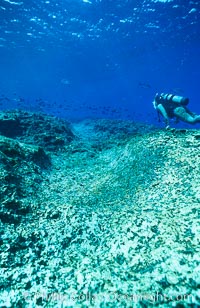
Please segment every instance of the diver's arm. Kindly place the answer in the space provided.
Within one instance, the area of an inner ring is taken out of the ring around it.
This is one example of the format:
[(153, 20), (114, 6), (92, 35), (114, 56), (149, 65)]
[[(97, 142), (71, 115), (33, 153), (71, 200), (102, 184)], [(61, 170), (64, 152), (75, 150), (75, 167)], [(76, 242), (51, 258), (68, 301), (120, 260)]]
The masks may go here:
[(169, 126), (169, 118), (165, 109), (162, 104), (158, 104), (157, 107), (157, 108), (160, 112), (161, 113), (165, 120), (166, 128), (170, 127)]

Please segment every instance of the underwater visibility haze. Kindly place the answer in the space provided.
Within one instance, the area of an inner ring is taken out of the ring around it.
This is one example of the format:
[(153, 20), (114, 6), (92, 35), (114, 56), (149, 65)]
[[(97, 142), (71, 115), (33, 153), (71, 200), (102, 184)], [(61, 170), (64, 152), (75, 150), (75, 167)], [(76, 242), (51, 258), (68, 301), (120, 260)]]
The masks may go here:
[(0, 7), (0, 83), (1, 95), (6, 96), (11, 102), (1, 99), (2, 109), (14, 107), (18, 104), (29, 110), (39, 110), (59, 116), (78, 119), (83, 117), (134, 119), (157, 124), (157, 119), (151, 103), (156, 92), (164, 92), (177, 94), (189, 97), (192, 108), (199, 114), (199, 95), (200, 65), (199, 61), (200, 47), (199, 33), (200, 29), (199, 1), (163, 0), (145, 1), (131, 0), (78, 0), (42, 1), (1, 0)]

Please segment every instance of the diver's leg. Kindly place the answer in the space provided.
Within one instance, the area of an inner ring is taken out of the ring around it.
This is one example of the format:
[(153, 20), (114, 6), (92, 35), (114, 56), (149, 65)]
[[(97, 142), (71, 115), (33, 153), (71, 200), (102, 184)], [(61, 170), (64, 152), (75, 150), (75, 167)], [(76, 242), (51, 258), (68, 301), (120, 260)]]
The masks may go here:
[(174, 115), (178, 118), (183, 121), (191, 124), (200, 123), (200, 116), (197, 115), (193, 116), (187, 112), (185, 108), (183, 107), (178, 107), (174, 109)]
[(200, 115), (195, 115), (194, 118), (195, 119), (194, 123), (200, 123)]

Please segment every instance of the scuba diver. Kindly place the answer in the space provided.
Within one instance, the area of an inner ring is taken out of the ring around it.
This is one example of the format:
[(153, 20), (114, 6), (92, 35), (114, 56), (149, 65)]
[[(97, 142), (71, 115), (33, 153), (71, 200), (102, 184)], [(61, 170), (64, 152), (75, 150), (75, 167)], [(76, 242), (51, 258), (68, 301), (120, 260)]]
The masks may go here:
[(184, 97), (171, 94), (165, 94), (163, 93), (159, 94), (157, 93), (154, 99), (153, 104), (158, 113), (159, 120), (160, 122), (160, 113), (163, 117), (166, 125), (166, 129), (170, 128), (170, 119), (175, 118), (176, 118), (176, 124), (180, 120), (187, 123), (191, 124), (200, 123), (200, 115), (198, 115), (192, 112), (186, 107), (189, 103), (189, 99)]

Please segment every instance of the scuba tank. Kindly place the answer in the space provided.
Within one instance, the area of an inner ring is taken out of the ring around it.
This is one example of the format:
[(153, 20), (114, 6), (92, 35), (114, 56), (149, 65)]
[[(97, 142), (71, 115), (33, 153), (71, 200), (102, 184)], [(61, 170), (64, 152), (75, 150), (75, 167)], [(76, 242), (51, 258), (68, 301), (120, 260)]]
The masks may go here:
[(155, 101), (158, 103), (165, 103), (169, 102), (170, 103), (174, 103), (181, 106), (181, 105), (186, 106), (189, 102), (189, 98), (184, 97), (176, 95), (170, 94), (161, 93), (160, 95), (158, 94), (156, 94)]

